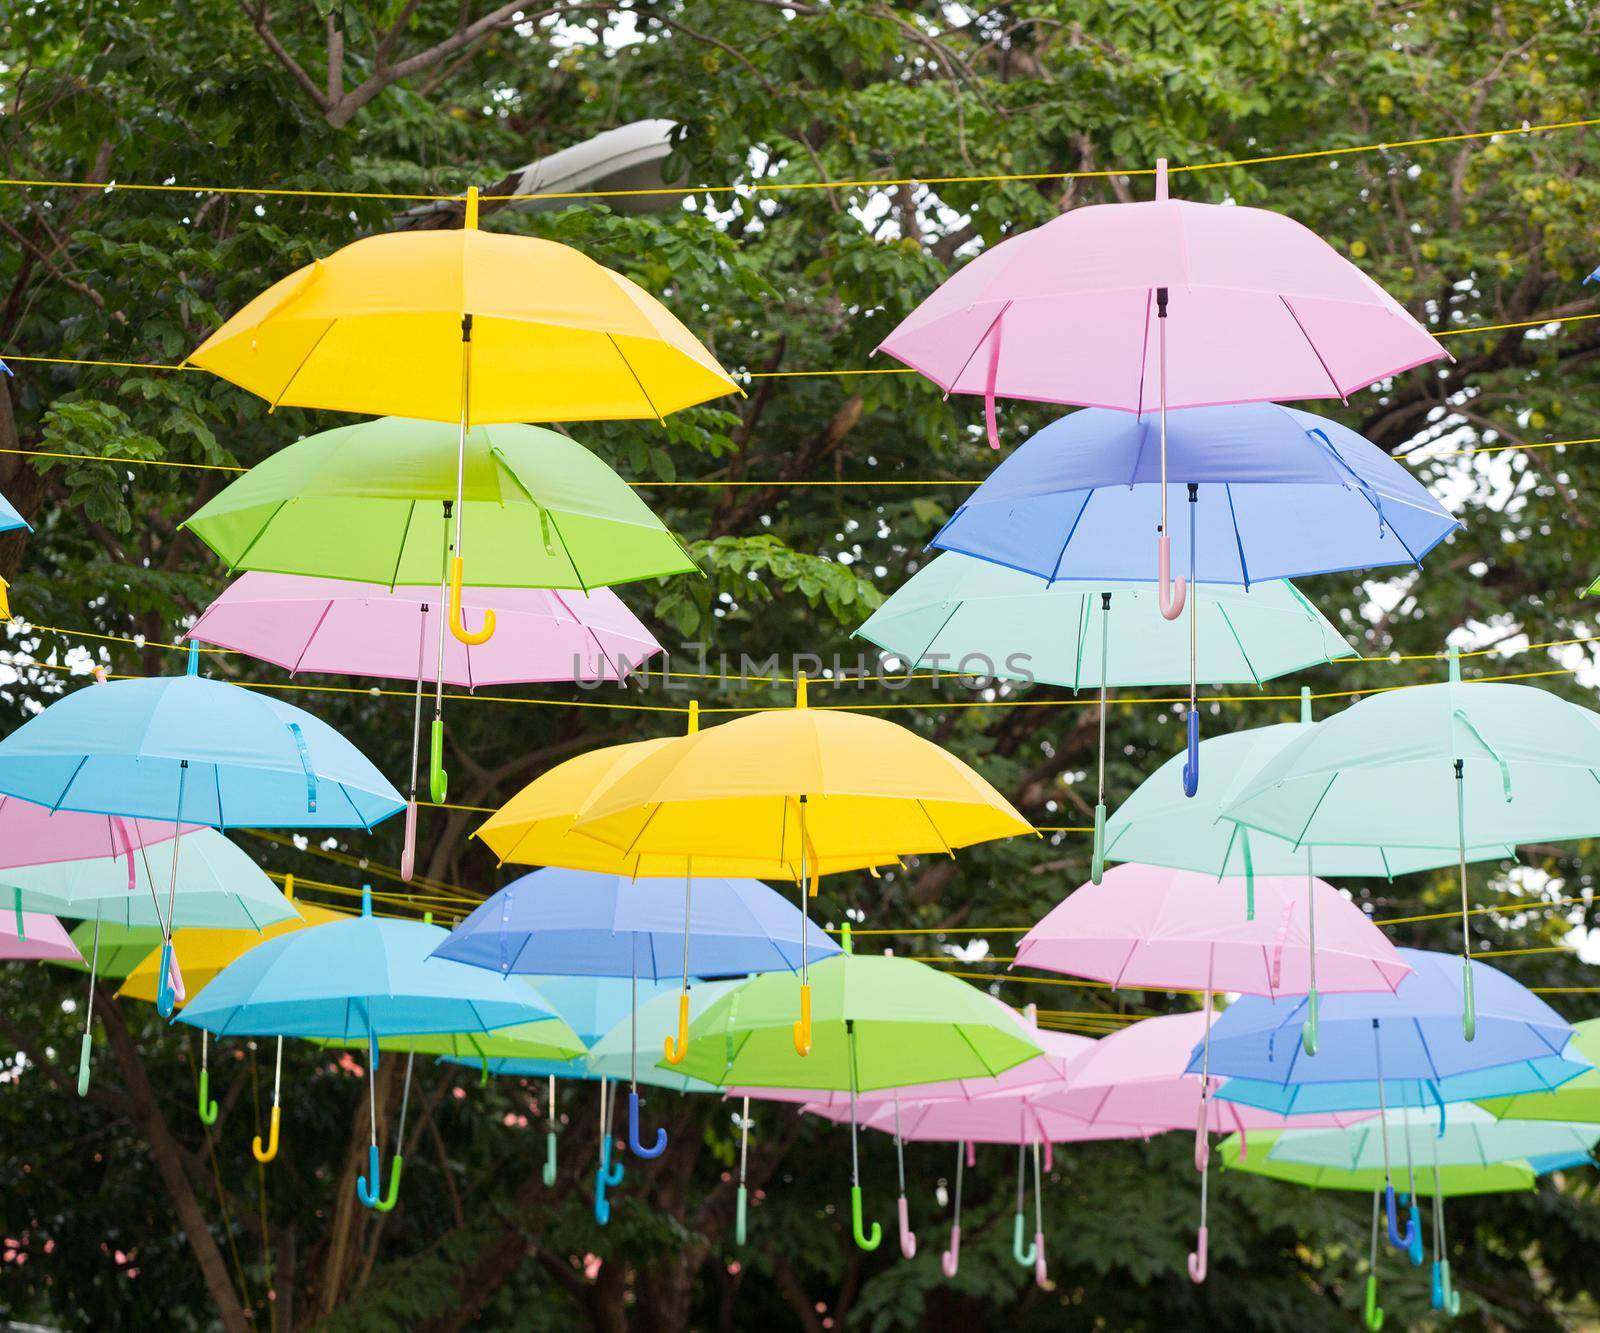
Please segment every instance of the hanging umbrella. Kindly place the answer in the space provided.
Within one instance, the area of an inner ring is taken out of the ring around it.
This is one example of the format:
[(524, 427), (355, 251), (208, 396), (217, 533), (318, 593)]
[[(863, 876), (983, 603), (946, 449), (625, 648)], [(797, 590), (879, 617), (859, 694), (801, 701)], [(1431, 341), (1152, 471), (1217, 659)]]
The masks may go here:
[[(1265, 1151), (1272, 1158), (1350, 1171), (1378, 1169), (1385, 1160), (1382, 1138), (1388, 1136), (1390, 1152), (1427, 1165), (1435, 1158), (1440, 1166), (1489, 1165), (1504, 1161), (1542, 1157), (1587, 1157), (1600, 1137), (1600, 1126), (1573, 1122), (1500, 1120), (1468, 1102), (1449, 1106), (1441, 1133), (1437, 1116), (1427, 1109), (1400, 1108), (1340, 1131), (1305, 1130), (1279, 1136)], [(1405, 1146), (1397, 1151), (1396, 1140)]]
[(24, 930), (18, 931), (13, 917), (0, 916), (0, 961), (42, 961), (83, 963), (82, 955), (60, 922), (50, 914), (25, 912)]
[[(309, 713), (248, 689), (198, 676), (198, 648), (191, 644), (186, 675), (99, 683), (61, 697), (0, 742), (0, 792), (57, 809), (128, 818), (172, 820), (174, 829), (190, 823), (214, 826), (369, 827), (404, 806), (397, 792), (352, 744)], [(171, 937), (184, 838), (173, 838), (167, 908), (160, 924), (163, 953), (158, 1009), (167, 1017), (175, 1004), (176, 988), (167, 978), (172, 971)], [(90, 1043), (87, 1027), (80, 1057), (79, 1086), (87, 1091)]]
[[(1108, 409), (1086, 409), (1054, 422), (1005, 459), (934, 537), (932, 544), (1048, 579), (1157, 581), (1147, 553), (1130, 545), (1130, 535), (1149, 523), (1165, 534), (1167, 501), (1187, 498), (1190, 583), (1252, 584), (1320, 573), (1420, 562), (1424, 555), (1460, 525), (1404, 466), (1351, 430), (1313, 414), (1268, 403), (1190, 409), (1173, 415), (1171, 482), (1168, 478), (1167, 423)], [(1189, 622), (1189, 767), (1184, 790), (1192, 795), (1198, 781), (1198, 604), (1191, 604)], [(1186, 583), (1178, 580), (1175, 610), (1166, 595), (1166, 536), (1161, 537), (1160, 614), (1175, 620), (1182, 607)]]
[[(1030, 826), (992, 786), (962, 761), (905, 727), (863, 714), (807, 707), (804, 677), (799, 679), (795, 708), (760, 712), (678, 739), (641, 759), (595, 796), (572, 828), (607, 844), (630, 856), (645, 854), (697, 859), (702, 853), (787, 867), (798, 857), (802, 885), (825, 868), (869, 868), (915, 854), (953, 854), (954, 848), (1033, 831)], [(793, 1045), (802, 1055), (810, 1041), (809, 963), (801, 956), (800, 1021), (793, 1026)], [(801, 889), (802, 936), (805, 940), (807, 890)]]
[[(158, 959), (162, 938), (161, 929), (154, 927), (123, 927), (102, 923), (98, 928), (93, 920), (81, 921), (72, 931), (71, 939), (81, 955), (86, 950), (92, 955), (95, 951), (94, 938), (99, 935), (97, 974), (100, 978), (117, 979), (125, 977), (154, 952)], [(90, 964), (86, 961), (61, 960), (60, 965), (71, 970), (88, 973)]]
[(1457, 853), (1462, 917), (1462, 1025), (1469, 1042), (1474, 1034), (1474, 998), (1467, 893), (1468, 828), (1475, 842), (1517, 843), (1571, 840), (1600, 834), (1600, 815), (1587, 793), (1600, 778), (1600, 716), (1543, 690), (1509, 683), (1461, 683), (1457, 651), (1450, 649), (1448, 682), (1374, 694), (1311, 729), (1262, 767), (1223, 812), (1225, 818), (1308, 847), (1397, 845)]
[[(1600, 1124), (1600, 1069), (1591, 1069), (1549, 1091), (1532, 1091), (1481, 1100), (1479, 1106), (1497, 1117), (1518, 1121), (1558, 1121)], [(1569, 1059), (1584, 1059), (1600, 1065), (1600, 1019), (1590, 1019), (1572, 1024), (1574, 1035), (1565, 1052)]]
[[(365, 1041), (369, 1049), (368, 1075), (371, 1123), (368, 1178), (358, 1181), (358, 1193), (365, 1206), (392, 1208), (400, 1181), (405, 1115), (413, 1056), (409, 1057), (388, 1193), (385, 1197), (380, 1173), (374, 1076), (378, 1066), (381, 1038), (484, 1032), (555, 1016), (546, 1001), (525, 981), (496, 979), (480, 970), (429, 957), (447, 932), (428, 923), (372, 917), (370, 888), (363, 886), (362, 916), (278, 936), (260, 944), (223, 969), (182, 1011), (180, 1020), (218, 1036), (282, 1036)], [(280, 1116), (281, 1049), (280, 1045), (266, 1158), (277, 1152)]]
[(0, 532), (22, 529), (32, 532), (32, 527), (3, 495), (0, 495)]
[[(1092, 879), (1102, 877), (1105, 816), (1105, 723), (1109, 688), (1181, 684), (1188, 680), (1188, 634), (1161, 616), (1149, 585), (1045, 582), (1025, 572), (948, 551), (923, 567), (855, 632), (915, 667), (1100, 691), (1100, 738)], [(1200, 585), (1195, 592), (1198, 679), (1216, 684), (1261, 682), (1312, 666), (1359, 654), (1292, 584), (1283, 579), (1243, 589), (1225, 585)]]
[[(808, 943), (800, 914), (775, 892), (756, 881), (704, 877), (636, 880), (552, 867), (520, 878), (477, 907), (439, 947), (438, 956), (496, 972), (503, 976), (566, 973), (682, 979), (677, 1040), (664, 1042), (668, 1060), (680, 1057), (687, 1044), (690, 978), (797, 970), (803, 959), (816, 962), (839, 952), (825, 934)], [(633, 1066), (628, 1108), (628, 1143), (635, 1155), (652, 1159), (666, 1149), (666, 1131), (658, 1129), (654, 1145), (646, 1148), (639, 1135), (640, 1100)]]
[[(723, 1087), (807, 1088), (850, 1091), (852, 1108), (860, 1091), (946, 1080), (993, 1076), (1040, 1053), (1016, 1022), (978, 990), (913, 960), (851, 954), (847, 932), (844, 953), (819, 964), (815, 970), (816, 999), (806, 1051), (795, 1041), (791, 991), (780, 973), (758, 975), (715, 1003), (690, 1025), (688, 1051), (677, 1067), (683, 1072)], [(871, 1251), (882, 1241), (878, 1224), (864, 1232), (855, 1123), (852, 1110), (852, 1230), (858, 1247)]]

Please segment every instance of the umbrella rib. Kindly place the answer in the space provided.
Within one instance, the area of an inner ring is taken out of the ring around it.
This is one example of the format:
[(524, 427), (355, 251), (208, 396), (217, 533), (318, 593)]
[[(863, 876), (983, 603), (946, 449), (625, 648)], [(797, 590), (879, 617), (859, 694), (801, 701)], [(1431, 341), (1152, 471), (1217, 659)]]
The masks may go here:
[(1074, 518), (1062, 543), (1047, 580), (1047, 585), (1052, 584), (1060, 578), (1060, 567), (1066, 553), (1067, 548), (1081, 523), (1082, 518), (1097, 489), (1090, 487)]
[(1216, 603), (1216, 607), (1230, 631), (1235, 643), (1239, 650), (1247, 668), (1250, 672), (1253, 683), (1260, 689), (1262, 682), (1261, 678), (1231, 618), (1219, 598)]
[(229, 574), (236, 572), (276, 519), (283, 508), (290, 502), (288, 497), (278, 502), (271, 516), (259, 526), (242, 551), (234, 558), (228, 560)]
[(294, 675), (298, 673), (313, 642), (332, 610), (334, 603), (332, 598), (325, 601), (324, 607), (295, 660), (294, 664), (290, 669), (290, 674)]
[(1139, 418), (1143, 417), (1145, 409), (1144, 393), (1147, 376), (1151, 309), (1154, 297), (1154, 289), (1147, 289), (1144, 324), (1141, 342), (1141, 353), (1139, 369), (1139, 384), (1136, 413)]
[(652, 399), (641, 378), (617, 342), (615, 335), (608, 332), (606, 336), (610, 344), (633, 379), (651, 415), (664, 424), (664, 418)]
[(945, 396), (957, 391), (956, 387), (974, 358), (983, 347), (990, 335), (1013, 304), (1015, 299), (1007, 299), (972, 348), (956, 373), (950, 380), (949, 386), (945, 391)]
[(326, 326), (318, 336), (281, 388), (271, 404), (273, 411), (282, 404), (284, 398), (289, 392), (297, 376), (316, 352), (322, 342), (337, 322), (337, 317), (329, 320)]
[(1341, 388), (1316, 345), (1304, 327), (1290, 301), (1280, 293), (1279, 298), (1307, 345), (1313, 353), (1338, 398), (1342, 401), (1348, 401), (1348, 393)]
[(409, 505), (405, 521), (396, 550), (395, 565), (389, 581), (389, 587), (391, 594), (398, 584), (402, 564), (411, 526), (418, 502), (413, 498)]
[(1244, 586), (1248, 592), (1250, 585), (1250, 579), (1242, 536), (1238, 521), (1231, 483), (1224, 483), (1224, 492), (1228, 503), (1230, 519), (1232, 523), (1239, 556), (1241, 575)]
[(81, 758), (53, 803), (51, 807), (52, 813), (59, 812), (62, 804), (66, 799), (71, 787), (75, 782), (79, 773), (88, 761), (88, 755), (84, 754)]
[(1300, 849), (1311, 824), (1330, 790), (1339, 776), (1337, 772), (1331, 778), (1308, 815), (1294, 843), (1296, 850)]

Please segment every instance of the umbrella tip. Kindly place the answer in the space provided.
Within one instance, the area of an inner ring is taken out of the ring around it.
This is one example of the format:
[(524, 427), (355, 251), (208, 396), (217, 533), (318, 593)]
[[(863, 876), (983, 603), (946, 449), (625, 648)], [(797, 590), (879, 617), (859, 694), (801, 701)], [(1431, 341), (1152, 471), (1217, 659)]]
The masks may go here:
[(196, 676), (199, 672), (199, 644), (197, 640), (191, 639), (188, 645), (188, 650), (186, 674), (190, 676)]
[(293, 902), (295, 891), (295, 875), (292, 872), (284, 874), (283, 893), (286, 900)]
[(1300, 701), (1301, 707), (1300, 720), (1302, 724), (1309, 724), (1313, 721), (1311, 705), (1311, 690), (1309, 686), (1302, 686), (1300, 692)]
[(803, 673), (796, 676), (796, 695), (795, 706), (802, 709), (808, 707), (807, 690), (807, 678)]
[(1168, 168), (1167, 159), (1158, 157), (1155, 169), (1155, 197), (1157, 202), (1165, 202), (1169, 199), (1168, 186)]
[(479, 194), (477, 186), (468, 186), (465, 203), (464, 229), (471, 230), (478, 230), (478, 206)]
[(853, 942), (850, 922), (846, 920), (841, 926), (840, 945), (842, 952), (849, 954), (853, 954)]
[(372, 892), (370, 884), (362, 884), (362, 905), (361, 916), (370, 918), (372, 915)]
[(1448, 645), (1446, 653), (1448, 664), (1448, 678), (1451, 683), (1460, 683), (1460, 649), (1454, 645)]
[(698, 733), (700, 725), (700, 707), (697, 700), (690, 700), (688, 708), (687, 734), (693, 735)]

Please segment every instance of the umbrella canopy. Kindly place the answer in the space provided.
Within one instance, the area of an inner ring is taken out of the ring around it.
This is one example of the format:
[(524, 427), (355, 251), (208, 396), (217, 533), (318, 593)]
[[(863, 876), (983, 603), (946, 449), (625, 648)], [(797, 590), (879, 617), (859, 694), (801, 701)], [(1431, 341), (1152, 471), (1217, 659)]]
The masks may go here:
[[(438, 620), (444, 611), (437, 587), (400, 587), (252, 571), (238, 578), (208, 607), (189, 633), (191, 638), (271, 662), (295, 674), (309, 672), (434, 682), (438, 658), (426, 648), (437, 640)], [(492, 607), (498, 615), (498, 633), (484, 644), (465, 644), (450, 636), (445, 639), (444, 682), (466, 688), (536, 681), (622, 680), (662, 647), (612, 590), (602, 587), (591, 593), (538, 588), (463, 590), (463, 602), (470, 612)]]
[[(453, 1063), (490, 1068), (495, 1061), (512, 1058), (542, 1061), (564, 1062), (582, 1059), (586, 1048), (575, 1032), (557, 1016), (485, 1031), (400, 1034), (379, 1038), (379, 1049), (440, 1057)], [(316, 1039), (321, 1045), (355, 1049), (367, 1046), (367, 1038)]]
[(1351, 900), (1323, 880), (1256, 876), (1254, 920), (1244, 912), (1245, 884), (1240, 878), (1220, 881), (1192, 872), (1127, 863), (1110, 869), (1100, 885), (1086, 884), (1074, 891), (1021, 939), (1014, 964), (1091, 978), (1126, 988), (1191, 988), (1262, 995), (1304, 995), (1308, 984), (1309, 899), (1315, 897), (1318, 981), (1325, 991), (1391, 992), (1411, 970), (1396, 948)]
[[(125, 977), (155, 951), (158, 956), (163, 937), (162, 932), (158, 927), (126, 927), (103, 923), (99, 927), (98, 974), (110, 978)], [(92, 953), (95, 947), (96, 923), (90, 920), (81, 922), (72, 930), (71, 938), (79, 954)], [(75, 971), (86, 972), (89, 966), (87, 962), (62, 959), (61, 965)], [(253, 941), (255, 937), (253, 932), (245, 937)]]
[(1146, 411), (1155, 404), (1158, 366), (1172, 407), (1266, 399), (1344, 398), (1375, 381), (1447, 355), (1438, 342), (1371, 279), (1300, 223), (1274, 211), (1167, 199), (1165, 161), (1157, 165), (1156, 201), (1081, 207), (989, 249), (947, 280), (886, 338), (879, 347), (951, 392)]
[[(1188, 681), (1189, 629), (1160, 615), (1155, 590), (1148, 584), (1044, 582), (1032, 574), (956, 553), (944, 553), (921, 568), (855, 632), (913, 667), (1058, 685), (1074, 689), (1171, 685)], [(1213, 584), (1197, 590), (1200, 644), (1196, 674), (1202, 682), (1254, 683), (1359, 654), (1288, 581), (1270, 581), (1245, 589)], [(1107, 667), (1102, 680), (1102, 646)]]
[[(571, 974), (532, 977), (528, 978), (557, 1014), (573, 1028), (587, 1047), (592, 1047), (626, 1021), (636, 1006), (641, 1010), (660, 996), (676, 998), (679, 988), (675, 982), (656, 982), (641, 978), (635, 985), (629, 978)], [(705, 988), (696, 986), (695, 995)]]
[[(1511, 1120), (1558, 1121), (1600, 1124), (1600, 1069), (1590, 1069), (1551, 1091), (1530, 1092), (1483, 1100), (1478, 1105), (1495, 1116)], [(1581, 1058), (1600, 1065), (1600, 1019), (1590, 1019), (1573, 1024), (1574, 1035), (1565, 1053), (1571, 1058)]]
[[(1354, 1170), (1283, 1159), (1273, 1151), (1282, 1142), (1313, 1135), (1321, 1138), (1322, 1131), (1290, 1130), (1281, 1132), (1249, 1133), (1247, 1152), (1239, 1135), (1232, 1135), (1221, 1144), (1221, 1157), (1225, 1168), (1315, 1188), (1344, 1190), (1370, 1193), (1386, 1184), (1382, 1166)], [(1437, 1177), (1437, 1193), (1449, 1197), (1530, 1190), (1537, 1188), (1536, 1170), (1527, 1161), (1502, 1161), (1487, 1165), (1441, 1165)], [(1431, 1168), (1416, 1174), (1416, 1192), (1432, 1198), (1436, 1190), (1435, 1174)]]
[(4, 496), (0, 494), (0, 532), (9, 531), (20, 528), (32, 531), (31, 526)]
[[(469, 195), (464, 229), (390, 232), (363, 238), (281, 279), (226, 321), (188, 360), (274, 403), (467, 423), (619, 419), (653, 419), (738, 388), (685, 326), (639, 286), (569, 247), (543, 239), (479, 231), (475, 189)], [(471, 394), (463, 384), (464, 341), (471, 346)]]
[(0, 961), (42, 961), (83, 963), (82, 955), (60, 922), (48, 913), (24, 913), (23, 929), (19, 934), (14, 915), (0, 915)]
[(1157, 581), (1155, 553), (1135, 536), (1157, 529), (1170, 506), (1173, 535), (1181, 550), (1192, 545), (1192, 582), (1242, 585), (1329, 572), (1416, 563), (1460, 525), (1408, 469), (1350, 429), (1310, 412), (1264, 403), (1185, 410), (1167, 414), (1167, 472), (1162, 473), (1161, 424), (1154, 416), (1092, 408), (1060, 417), (1011, 453), (945, 524), (931, 544), (1049, 579)]
[(175, 831), (170, 819), (139, 819), (52, 809), (47, 806), (9, 796), (0, 796), (0, 869), (53, 862), (119, 856), (132, 860), (132, 853), (142, 847), (151, 847), (175, 837), (177, 832), (193, 832), (194, 824)]
[[(589, 974), (650, 979), (736, 976), (772, 970), (797, 970), (802, 956), (800, 911), (759, 881), (708, 877), (631, 879), (552, 867), (519, 878), (481, 904), (437, 947), (437, 956), (504, 974)], [(812, 963), (837, 954), (840, 948), (822, 932), (812, 931), (806, 946)], [(686, 936), (686, 894), (689, 905)]]
[[(1001, 1145), (1087, 1142), (1149, 1137), (1162, 1129), (1106, 1123), (1092, 1124), (1080, 1120), (1036, 1097), (998, 1093), (971, 1101), (901, 1101), (897, 1109), (892, 1099), (863, 1101), (858, 1110), (858, 1124), (908, 1141), (982, 1143)], [(848, 1103), (818, 1102), (803, 1104), (802, 1112), (845, 1124), (850, 1114)]]
[(449, 531), (458, 517), (472, 530), (473, 558), (469, 586), (584, 590), (696, 569), (678, 541), (613, 470), (581, 444), (553, 431), (525, 425), (480, 426), (465, 433), (461, 507), (454, 510), (459, 441), (455, 427), (432, 421), (385, 418), (323, 432), (279, 450), (229, 485), (184, 523), (234, 570), (242, 569), (435, 589), (450, 574)]
[[(168, 913), (168, 866), (164, 860), (152, 865), (144, 856), (136, 859), (134, 889), (129, 889), (124, 862), (111, 857), (19, 867), (0, 872), (0, 901), (18, 892), (24, 907), (61, 916), (92, 918), (123, 927), (187, 925), (221, 927), (232, 933), (260, 931), (267, 926), (297, 918), (297, 910), (247, 854), (214, 829), (200, 829), (177, 840), (179, 853), (176, 886)], [(252, 932), (246, 943), (260, 939)]]
[(1541, 1157), (1587, 1155), (1600, 1137), (1600, 1126), (1556, 1121), (1502, 1121), (1468, 1103), (1450, 1107), (1442, 1134), (1436, 1116), (1426, 1109), (1398, 1109), (1340, 1131), (1300, 1131), (1277, 1138), (1266, 1152), (1276, 1159), (1351, 1171), (1381, 1168), (1386, 1156), (1381, 1139), (1387, 1133), (1389, 1156), (1409, 1159), (1418, 1167), (1491, 1164)]

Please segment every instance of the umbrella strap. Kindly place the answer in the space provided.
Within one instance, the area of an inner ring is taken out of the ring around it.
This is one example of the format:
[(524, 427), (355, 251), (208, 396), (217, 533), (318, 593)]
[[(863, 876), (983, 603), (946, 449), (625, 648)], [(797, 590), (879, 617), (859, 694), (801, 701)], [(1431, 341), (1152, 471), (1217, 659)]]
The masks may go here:
[(960, 1225), (962, 1197), (965, 1145), (961, 1141), (956, 1142), (956, 1163), (954, 1205), (954, 1226), (958, 1229)]

